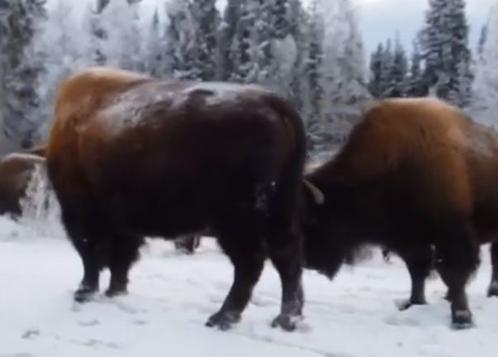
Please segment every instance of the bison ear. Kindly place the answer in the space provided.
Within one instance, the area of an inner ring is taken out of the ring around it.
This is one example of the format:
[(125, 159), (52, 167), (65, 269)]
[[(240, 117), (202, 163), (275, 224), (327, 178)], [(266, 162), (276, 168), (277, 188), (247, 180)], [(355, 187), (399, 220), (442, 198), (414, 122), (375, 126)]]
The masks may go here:
[(313, 198), (314, 202), (318, 205), (323, 205), (325, 202), (325, 196), (324, 194), (319, 188), (309, 181), (305, 179), (303, 179), (304, 185), (309, 192)]

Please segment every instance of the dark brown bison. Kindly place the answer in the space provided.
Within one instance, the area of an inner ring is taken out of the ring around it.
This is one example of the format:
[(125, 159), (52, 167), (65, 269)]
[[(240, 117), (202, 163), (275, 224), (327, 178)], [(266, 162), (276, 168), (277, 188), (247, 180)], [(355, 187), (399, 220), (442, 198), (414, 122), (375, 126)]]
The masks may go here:
[(283, 99), (260, 87), (221, 83), (189, 83), (174, 81), (161, 81), (129, 72), (102, 68), (90, 68), (74, 74), (63, 82), (58, 91), (53, 122), (48, 141), (46, 154), (49, 177), (61, 207), (63, 224), (83, 263), (84, 277), (74, 297), (78, 301), (86, 301), (98, 290), (100, 270), (109, 266), (111, 278), (107, 294), (111, 296), (126, 292), (129, 268), (135, 259), (143, 236), (175, 237), (208, 229), (213, 232), (234, 266), (234, 283), (220, 310), (208, 319), (207, 325), (226, 329), (240, 318), (263, 268), (265, 258), (269, 256), (280, 275), (282, 286), (281, 313), (272, 323), (287, 330), (295, 329), (295, 320), (302, 314), (303, 298), (301, 283), (301, 243), (298, 212), (305, 153), (305, 135), (300, 117)]
[[(397, 253), (406, 262), (412, 281), (412, 293), (405, 307), (426, 303), (424, 288), (425, 280), (434, 264), (448, 288), (448, 297), (451, 302), (452, 320), (455, 327), (467, 327), (473, 322), (464, 287), (479, 263), (479, 244), (494, 241), (498, 236), (498, 136), (492, 131), (469, 120), (456, 109), (435, 99), (393, 99), (380, 102), (365, 112), (362, 120), (353, 130), (347, 142), (337, 156), (305, 177), (322, 192), (321, 205), (308, 200), (304, 231), (306, 240), (306, 264), (332, 277), (348, 254), (363, 243), (377, 244)], [(497, 246), (493, 245), (494, 273), (489, 293), (495, 296), (497, 288)]]
[(15, 153), (7, 155), (0, 159), (0, 214), (8, 214), (16, 219), (22, 213), (22, 209), (20, 200), (25, 196), (27, 188), (33, 173), (37, 165), (44, 165), (45, 163), (43, 156), (31, 153)]

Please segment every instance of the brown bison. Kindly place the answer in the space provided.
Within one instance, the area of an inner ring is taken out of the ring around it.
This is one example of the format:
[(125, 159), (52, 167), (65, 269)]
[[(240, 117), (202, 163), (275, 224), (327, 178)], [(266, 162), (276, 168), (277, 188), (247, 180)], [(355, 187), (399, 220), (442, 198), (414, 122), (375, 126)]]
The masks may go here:
[[(309, 198), (304, 228), (306, 243), (306, 265), (333, 277), (347, 255), (366, 242), (377, 244), (397, 253), (406, 262), (412, 281), (412, 293), (405, 307), (426, 303), (424, 288), (425, 280), (434, 264), (448, 288), (448, 297), (451, 303), (452, 319), (454, 327), (467, 327), (473, 322), (465, 290), (466, 284), (479, 263), (479, 245), (498, 239), (498, 136), (490, 130), (469, 120), (456, 109), (438, 100), (427, 99), (392, 99), (382, 101), (366, 111), (362, 120), (353, 130), (347, 142), (337, 156), (305, 177), (324, 194), (319, 205)], [(490, 295), (496, 295), (498, 286), (497, 246), (493, 245), (494, 267), (493, 282), (489, 291)]]
[(33, 153), (17, 153), (9, 154), (0, 159), (0, 214), (8, 214), (15, 218), (22, 214), (22, 210), (20, 200), (25, 196), (27, 188), (33, 173), (37, 165), (45, 165), (45, 159), (40, 155), (35, 152)]
[(49, 177), (61, 207), (62, 221), (71, 240), (81, 257), (84, 269), (82, 282), (75, 294), (75, 301), (86, 301), (98, 290), (100, 270), (109, 266), (111, 277), (107, 295), (112, 296), (126, 292), (129, 270), (144, 236), (174, 237), (208, 229), (218, 238), (219, 243), (234, 265), (234, 282), (221, 308), (206, 324), (224, 329), (239, 320), (263, 268), (265, 258), (269, 255), (280, 276), (282, 284), (281, 314), (272, 323), (288, 331), (294, 329), (296, 319), (302, 314), (303, 298), (301, 283), (301, 239), (298, 212), (305, 153), (305, 136), (302, 121), (296, 111), (280, 97), (260, 87), (221, 83), (191, 83), (159, 80), (125, 71), (101, 68), (90, 68), (74, 74), (62, 83), (57, 94), (53, 123), (49, 136), (46, 155)]

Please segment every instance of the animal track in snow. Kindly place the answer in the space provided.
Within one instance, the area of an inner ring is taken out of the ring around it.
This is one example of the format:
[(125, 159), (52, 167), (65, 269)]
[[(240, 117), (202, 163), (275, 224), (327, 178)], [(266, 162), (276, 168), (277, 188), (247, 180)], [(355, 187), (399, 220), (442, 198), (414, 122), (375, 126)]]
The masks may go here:
[(76, 322), (79, 323), (77, 324), (83, 327), (90, 327), (95, 326), (100, 324), (100, 321), (95, 319), (91, 320), (85, 321), (80, 321)]

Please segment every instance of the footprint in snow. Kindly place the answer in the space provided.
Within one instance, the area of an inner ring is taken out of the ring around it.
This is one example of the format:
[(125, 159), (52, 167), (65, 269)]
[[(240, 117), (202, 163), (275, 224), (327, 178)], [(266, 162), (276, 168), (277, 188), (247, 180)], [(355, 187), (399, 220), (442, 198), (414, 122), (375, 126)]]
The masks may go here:
[(79, 323), (77, 324), (83, 327), (90, 327), (95, 326), (100, 324), (100, 321), (93, 319), (93, 320), (84, 321), (80, 321), (76, 322)]
[(40, 335), (40, 331), (37, 329), (28, 329), (22, 334), (21, 338), (24, 339), (33, 339), (39, 336)]
[(132, 321), (133, 324), (139, 326), (144, 326), (149, 324), (149, 322), (145, 320), (140, 319), (136, 319)]
[(119, 349), (123, 347), (113, 342), (109, 342), (96, 339), (89, 339), (84, 341), (72, 340), (71, 342), (74, 344), (87, 347), (102, 347), (110, 349)]

